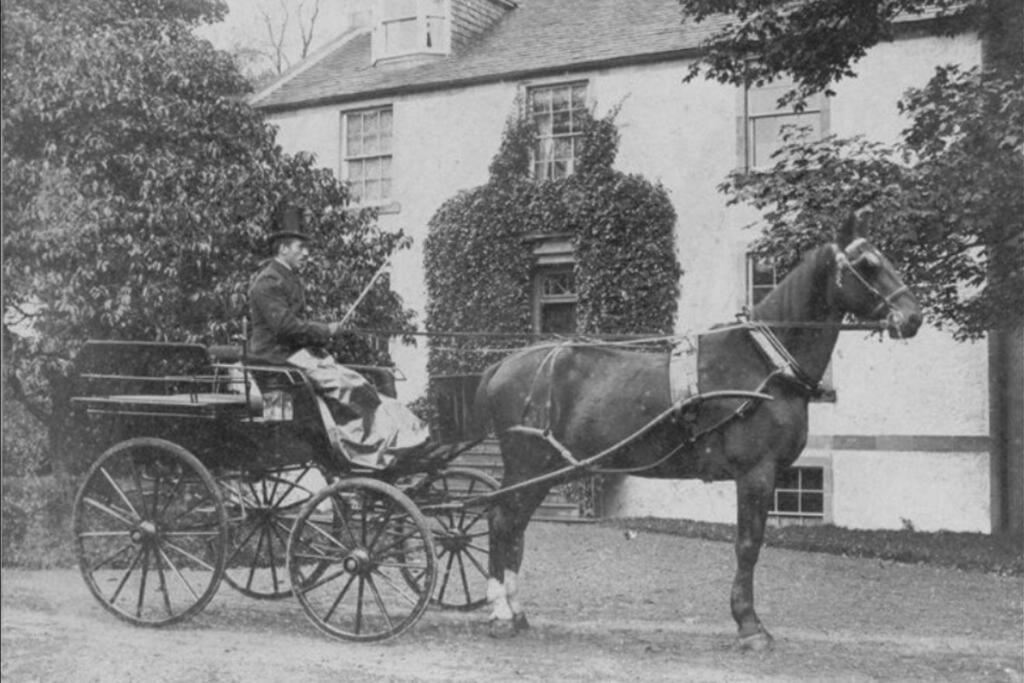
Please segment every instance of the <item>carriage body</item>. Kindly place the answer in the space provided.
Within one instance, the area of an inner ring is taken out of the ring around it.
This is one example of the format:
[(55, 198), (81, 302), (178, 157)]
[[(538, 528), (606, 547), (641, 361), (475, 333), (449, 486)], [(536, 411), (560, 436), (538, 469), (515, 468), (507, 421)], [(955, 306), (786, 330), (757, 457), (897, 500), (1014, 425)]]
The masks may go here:
[[(314, 625), (330, 635), (348, 640), (378, 640), (393, 637), (411, 626), (431, 603), (464, 610), (482, 605), (487, 558), (471, 540), (486, 539), (485, 514), (467, 515), (458, 501), (498, 486), (484, 473), (447, 466), (461, 444), (430, 444), (393, 467), (371, 468), (356, 463), (329, 436), (324, 403), (302, 372), (294, 367), (247, 364), (237, 351), (180, 343), (88, 341), (77, 358), (71, 418), (77, 427), (78, 443), (94, 460), (75, 498), (73, 527), (80, 568), (88, 587), (103, 606), (118, 617), (139, 625), (160, 626), (187, 619), (205, 608), (223, 579), (247, 596), (266, 600), (295, 596)], [(388, 369), (357, 368), (382, 393), (394, 396), (393, 376)], [(447, 562), (448, 574), (438, 583), (438, 565)], [(465, 566), (476, 574), (472, 588), (465, 581)]]

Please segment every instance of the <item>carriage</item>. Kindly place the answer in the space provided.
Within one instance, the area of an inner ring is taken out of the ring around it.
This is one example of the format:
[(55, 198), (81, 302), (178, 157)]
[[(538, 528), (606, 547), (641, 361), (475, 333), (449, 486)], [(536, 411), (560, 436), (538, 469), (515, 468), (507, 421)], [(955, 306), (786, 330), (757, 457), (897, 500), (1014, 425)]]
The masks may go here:
[[(528, 347), (489, 367), (481, 377), (473, 409), (496, 429), (506, 472), (500, 485), (482, 472), (450, 465), (474, 441), (450, 438), (379, 465), (367, 465), (330, 439), (321, 399), (297, 368), (253, 365), (200, 345), (92, 342), (81, 352), (74, 405), (85, 447), (96, 440), (106, 449), (88, 472), (74, 504), (74, 532), (82, 573), (92, 593), (116, 616), (142, 625), (164, 625), (193, 616), (210, 601), (222, 579), (248, 596), (271, 599), (294, 595), (311, 621), (325, 633), (347, 640), (380, 640), (401, 634), (431, 605), (467, 610), (492, 602), (492, 635), (513, 634), (527, 624), (518, 595), (524, 532), (532, 514), (552, 485), (602, 471), (666, 478), (735, 479), (737, 487), (737, 568), (730, 599), (741, 648), (769, 648), (772, 639), (754, 610), (753, 578), (776, 474), (796, 460), (806, 442), (808, 406), (842, 329), (872, 329), (905, 339), (914, 336), (923, 321), (920, 305), (884, 256), (867, 239), (853, 211), (831, 242), (810, 251), (747, 319), (707, 331), (689, 373), (694, 390), (676, 401), (668, 391), (669, 357), (569, 340)], [(850, 326), (841, 322), (848, 314), (863, 321)], [(387, 372), (377, 382), (387, 392)]]
[[(396, 636), (411, 626), (432, 603), (442, 609), (469, 610), (484, 604), (488, 555), (486, 509), (465, 503), (499, 487), (495, 479), (480, 471), (451, 464), (473, 441), (429, 445), (380, 466), (368, 465), (329, 438), (321, 400), (305, 376), (293, 367), (247, 364), (237, 348), (178, 343), (92, 341), (85, 345), (77, 360), (72, 413), (82, 447), (101, 453), (88, 471), (74, 501), (74, 538), (81, 572), (94, 597), (115, 616), (138, 625), (163, 627), (194, 616), (208, 604), (222, 582), (255, 599), (297, 598), (310, 621), (327, 634), (344, 640), (373, 641)], [(384, 393), (394, 394), (394, 376), (387, 368), (357, 368)]]

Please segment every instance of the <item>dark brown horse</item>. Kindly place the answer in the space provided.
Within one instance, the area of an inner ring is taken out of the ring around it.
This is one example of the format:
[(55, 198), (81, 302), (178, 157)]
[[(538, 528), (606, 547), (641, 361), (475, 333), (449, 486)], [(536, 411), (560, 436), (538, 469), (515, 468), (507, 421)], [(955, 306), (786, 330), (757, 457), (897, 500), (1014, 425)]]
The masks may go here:
[[(553, 483), (597, 471), (586, 467), (533, 485), (524, 483), (611, 449), (598, 463), (601, 470), (631, 471), (643, 477), (736, 480), (738, 509), (736, 542), (737, 570), (731, 592), (731, 611), (738, 625), (740, 647), (755, 649), (771, 646), (771, 638), (754, 610), (753, 573), (760, 551), (777, 472), (793, 463), (806, 445), (809, 401), (822, 377), (839, 335), (839, 325), (848, 313), (862, 320), (882, 321), (893, 337), (913, 337), (922, 321), (920, 306), (886, 258), (863, 237), (858, 221), (851, 215), (833, 242), (813, 250), (752, 312), (752, 324), (725, 326), (701, 335), (697, 374), (701, 393), (728, 390), (758, 391), (771, 396), (771, 400), (711, 400), (674, 412), (669, 389), (667, 353), (580, 342), (529, 347), (486, 369), (477, 392), (475, 412), (479, 421), (491, 420), (499, 438), (504, 466), (503, 488), (513, 489), (493, 502), (490, 512), (490, 575), (487, 596), (493, 607), (491, 629), (493, 635), (509, 635), (527, 625), (518, 597), (517, 577), (522, 559), (525, 527)], [(768, 333), (751, 331), (758, 320), (774, 324)]]

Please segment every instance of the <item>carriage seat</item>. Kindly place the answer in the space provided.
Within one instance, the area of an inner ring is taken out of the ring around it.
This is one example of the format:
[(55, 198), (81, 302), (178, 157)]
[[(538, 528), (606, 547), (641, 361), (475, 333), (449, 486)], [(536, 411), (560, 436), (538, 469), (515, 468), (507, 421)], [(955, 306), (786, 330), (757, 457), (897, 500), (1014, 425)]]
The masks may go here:
[(226, 345), (212, 345), (207, 348), (212, 361), (216, 363), (237, 363), (242, 361), (244, 356), (244, 349), (241, 345), (235, 344), (230, 344)]

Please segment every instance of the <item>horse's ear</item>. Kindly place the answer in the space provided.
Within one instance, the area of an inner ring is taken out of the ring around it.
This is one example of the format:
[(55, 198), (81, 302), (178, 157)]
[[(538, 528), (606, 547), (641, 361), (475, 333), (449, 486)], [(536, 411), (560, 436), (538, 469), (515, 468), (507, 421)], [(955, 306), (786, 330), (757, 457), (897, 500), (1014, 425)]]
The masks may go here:
[(849, 210), (836, 236), (836, 241), (839, 247), (844, 249), (848, 245), (855, 239), (863, 236), (864, 233), (862, 220), (860, 216), (862, 210)]

